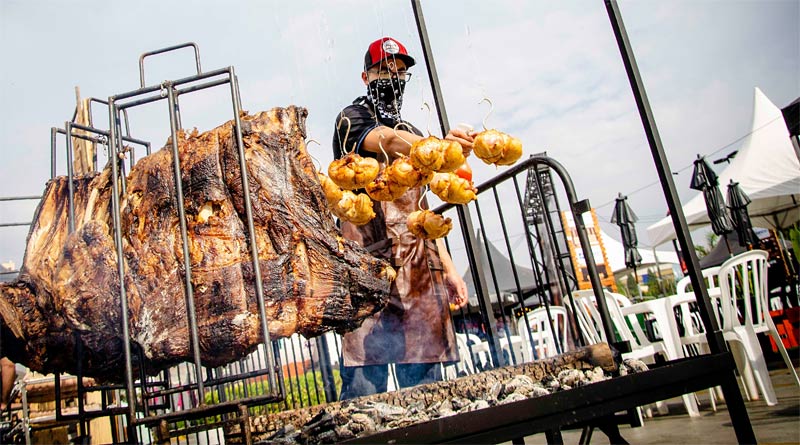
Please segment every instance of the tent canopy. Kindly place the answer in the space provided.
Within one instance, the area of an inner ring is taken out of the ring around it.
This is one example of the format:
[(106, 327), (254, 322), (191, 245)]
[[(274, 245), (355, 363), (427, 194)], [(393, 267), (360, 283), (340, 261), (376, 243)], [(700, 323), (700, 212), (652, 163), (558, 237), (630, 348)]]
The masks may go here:
[[(752, 201), (748, 208), (753, 226), (772, 229), (787, 227), (800, 220), (800, 161), (795, 153), (781, 111), (764, 94), (759, 88), (755, 88), (752, 131), (743, 142), (736, 157), (719, 175), (720, 188), (726, 188), (731, 179), (735, 182), (739, 182), (741, 189), (749, 196)], [(708, 225), (709, 220), (702, 194), (697, 194), (684, 206), (683, 211), (690, 231)], [(672, 219), (668, 216), (647, 228), (647, 233), (653, 245), (658, 245), (676, 238)]]
[[(476, 248), (476, 254), (481, 262), (481, 266), (485, 275), (490, 296), (490, 301), (494, 304), (498, 304), (497, 292), (494, 284), (496, 280), (503, 304), (510, 304), (518, 302), (515, 296), (518, 290), (514, 274), (515, 270), (519, 284), (519, 289), (525, 297), (537, 288), (537, 283), (532, 269), (513, 263), (504, 255), (489, 241), (488, 255), (484, 253), (484, 246), (480, 232), (478, 233)], [(470, 305), (477, 305), (477, 298), (471, 270), (469, 266), (462, 276), (467, 284)], [(529, 260), (526, 256), (522, 261)]]
[[(601, 230), (601, 234), (605, 248), (608, 261), (612, 271), (615, 272), (626, 269), (623, 244), (612, 237), (604, 231)], [(642, 269), (646, 269), (648, 265), (659, 263), (664, 264), (680, 264), (677, 254), (673, 251), (667, 251), (659, 250), (654, 253), (652, 249), (640, 248), (639, 251), (642, 258), (641, 265), (637, 268)]]

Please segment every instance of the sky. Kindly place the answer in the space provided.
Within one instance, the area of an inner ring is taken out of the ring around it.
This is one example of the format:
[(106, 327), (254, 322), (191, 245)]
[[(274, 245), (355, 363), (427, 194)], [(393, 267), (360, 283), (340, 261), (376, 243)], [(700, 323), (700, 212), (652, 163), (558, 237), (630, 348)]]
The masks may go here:
[[(235, 66), (244, 109), (252, 112), (293, 104), (308, 108), (308, 136), (322, 143), (309, 149), (322, 166), (332, 161), (330, 146), (334, 115), (365, 90), (359, 75), (368, 43), (384, 35), (401, 40), (418, 62), (406, 91), (402, 115), (420, 128), (438, 134), (438, 122), (423, 109), (424, 102), (434, 105), (410, 2), (397, 0), (281, 1), (141, 1), (135, 2), (28, 0), (0, 0), (0, 153), (0, 198), (40, 195), (50, 175), (50, 127), (63, 125), (73, 115), (76, 85), (84, 97), (106, 98), (139, 88), (139, 54), (189, 41), (198, 44), (203, 71)], [(638, 217), (640, 244), (647, 247), (646, 227), (664, 217), (667, 207), (603, 0), (533, 1), (426, 1), (422, 3), (450, 124), (467, 123), (480, 129), (482, 122), (522, 139), (526, 155), (543, 151), (563, 164), (571, 175), (579, 197), (590, 200), (606, 233), (619, 233), (609, 221), (617, 193), (625, 194)], [(758, 87), (780, 108), (800, 96), (800, 10), (799, 1), (623, 0), (619, 4), (681, 200), (685, 203), (696, 193), (688, 188), (694, 158), (701, 153), (713, 161), (734, 151), (751, 127), (754, 87)], [(230, 100), (224, 87), (181, 98), (183, 126), (209, 130), (231, 118)], [(161, 148), (170, 132), (165, 102), (134, 108), (130, 113), (131, 135)], [(193, 53), (187, 49), (145, 59), (145, 85), (195, 74)], [(0, 261), (21, 264), (28, 227), (0, 227)], [(30, 222), (37, 202), (0, 200), (0, 223)], [(482, 183), (502, 171), (473, 161), (475, 183)], [(93, 114), (96, 126), (107, 129), (107, 110), (95, 105)], [(64, 137), (59, 138), (58, 174), (64, 174)], [(487, 117), (488, 105), (479, 101), (490, 97), (494, 111)]]

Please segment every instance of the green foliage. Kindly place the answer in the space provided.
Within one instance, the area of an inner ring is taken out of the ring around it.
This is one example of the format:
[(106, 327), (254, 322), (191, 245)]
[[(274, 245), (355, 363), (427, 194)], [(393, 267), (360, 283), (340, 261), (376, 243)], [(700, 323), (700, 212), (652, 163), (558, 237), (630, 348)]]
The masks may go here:
[(796, 258), (800, 258), (800, 225), (796, 224), (788, 230), (788, 238), (790, 239), (795, 259)]
[(630, 296), (626, 287), (622, 280), (618, 279), (616, 281), (617, 292), (628, 297), (630, 297)]
[(629, 297), (629, 298), (638, 297), (640, 293), (639, 285), (634, 274), (632, 272), (627, 275), (625, 284), (625, 288), (626, 292), (625, 295)]
[(695, 245), (695, 250), (697, 254), (698, 258), (702, 258), (712, 251), (721, 238), (713, 232), (708, 232), (705, 237), (706, 239), (706, 245), (702, 245), (698, 244)]
[[(320, 371), (309, 371), (301, 376), (284, 377), (285, 393), (284, 401), (250, 407), (250, 415), (259, 415), (320, 404), (328, 402), (325, 396), (322, 375)], [(224, 398), (228, 401), (255, 397), (271, 393), (267, 379), (261, 381), (239, 382), (224, 386)], [(173, 424), (173, 430), (180, 430), (190, 426), (209, 424), (222, 421), (222, 415), (216, 415), (187, 422), (182, 420)], [(204, 398), (207, 405), (219, 404), (221, 388), (207, 391)], [(332, 369), (337, 395), (339, 392), (342, 384), (338, 369)]]
[[(317, 371), (310, 371), (296, 377), (284, 377), (285, 395), (284, 401), (251, 408), (251, 414), (255, 415), (278, 412), (289, 409), (327, 403), (324, 391), (324, 385), (321, 372)], [(267, 381), (251, 382), (246, 385), (241, 381), (225, 388), (225, 395), (227, 400), (232, 400), (258, 396), (270, 393)], [(219, 403), (219, 392), (215, 391), (206, 392), (206, 403), (210, 404)], [(337, 395), (341, 386), (341, 379), (338, 369), (332, 369)]]
[(651, 268), (647, 272), (649, 278), (647, 291), (643, 294), (646, 296), (656, 297), (656, 298), (675, 294), (677, 290), (675, 279), (659, 279), (658, 275), (655, 270)]

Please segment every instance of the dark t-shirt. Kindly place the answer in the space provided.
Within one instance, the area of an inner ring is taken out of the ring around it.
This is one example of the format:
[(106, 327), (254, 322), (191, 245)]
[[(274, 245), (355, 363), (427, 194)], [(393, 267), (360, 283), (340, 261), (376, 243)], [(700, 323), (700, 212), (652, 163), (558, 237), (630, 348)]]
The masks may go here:
[[(382, 124), (393, 129), (398, 122), (381, 120), (377, 118), (372, 105), (365, 95), (355, 100), (338, 114), (336, 119), (332, 143), (334, 158), (339, 159), (355, 148), (357, 154), (367, 157), (378, 158), (376, 153), (362, 149), (363, 141), (370, 131)], [(403, 125), (397, 128), (422, 136), (422, 132), (406, 121), (401, 121)], [(349, 133), (347, 119), (342, 118), (346, 117), (350, 120)]]

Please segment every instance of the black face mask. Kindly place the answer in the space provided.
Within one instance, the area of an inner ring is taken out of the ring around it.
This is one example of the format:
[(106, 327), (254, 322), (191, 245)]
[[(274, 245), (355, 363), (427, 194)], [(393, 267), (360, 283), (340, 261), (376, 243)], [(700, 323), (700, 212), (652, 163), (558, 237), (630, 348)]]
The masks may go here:
[(389, 121), (395, 124), (401, 120), (400, 111), (402, 104), (402, 97), (406, 82), (404, 79), (394, 78), (389, 79), (376, 79), (370, 82), (367, 87), (368, 91), (367, 96), (375, 107), (380, 119)]

